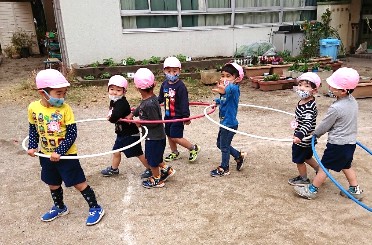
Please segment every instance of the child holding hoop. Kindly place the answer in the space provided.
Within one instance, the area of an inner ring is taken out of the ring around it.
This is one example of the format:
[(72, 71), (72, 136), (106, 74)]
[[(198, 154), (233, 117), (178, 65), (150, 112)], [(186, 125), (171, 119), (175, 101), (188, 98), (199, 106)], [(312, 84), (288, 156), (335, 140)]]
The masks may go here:
[[(349, 187), (348, 192), (357, 199), (361, 201), (363, 192), (360, 188), (357, 181), (355, 172), (352, 166), (353, 157), (356, 146), (357, 127), (358, 107), (358, 103), (352, 94), (359, 81), (359, 75), (357, 71), (351, 68), (343, 67), (334, 72), (327, 80), (330, 92), (337, 98), (329, 108), (324, 118), (316, 128), (313, 134), (318, 138), (328, 132), (328, 138), (326, 147), (321, 161), (325, 168), (338, 172), (342, 171), (346, 177), (349, 183)], [(323, 184), (327, 177), (326, 173), (321, 168), (315, 177), (312, 184), (303, 185), (303, 187), (295, 186), (295, 192), (300, 196), (309, 199), (315, 198), (320, 187)], [(341, 195), (347, 197), (343, 192), (340, 192)]]
[[(187, 89), (183, 81), (179, 79), (181, 68), (181, 62), (175, 57), (169, 57), (165, 59), (163, 66), (165, 77), (165, 81), (162, 83), (158, 97), (159, 103), (164, 103), (164, 109), (165, 113), (164, 118), (166, 120), (186, 118), (190, 116), (188, 93)], [(192, 121), (186, 121), (184, 122), (173, 122), (165, 123), (165, 130), (171, 150), (170, 154), (163, 159), (167, 162), (170, 162), (179, 158), (180, 153), (177, 148), (178, 144), (189, 150), (189, 161), (193, 162), (196, 160), (201, 149), (197, 144), (193, 144), (183, 137), (184, 125), (189, 125)]]
[[(138, 127), (134, 124), (121, 121), (118, 119), (124, 118), (131, 113), (131, 108), (125, 96), (127, 90), (128, 84), (127, 80), (123, 76), (115, 75), (110, 78), (108, 84), (108, 91), (110, 102), (110, 110), (108, 115), (108, 119), (110, 122), (115, 124), (115, 132), (117, 135), (113, 148), (115, 150), (125, 147), (139, 140), (140, 138)], [(123, 151), (123, 152), (127, 158), (137, 157), (145, 167), (146, 169), (140, 178), (147, 178), (151, 176), (150, 168), (143, 153), (141, 143), (138, 143), (132, 147)], [(119, 174), (119, 167), (121, 160), (121, 152), (113, 153), (112, 165), (102, 170), (101, 174), (106, 177), (114, 176)]]
[[(237, 130), (238, 126), (237, 114), (240, 94), (240, 88), (239, 83), (243, 79), (244, 73), (242, 67), (235, 63), (228, 63), (221, 68), (221, 77), (216, 89), (213, 89), (214, 92), (218, 92), (220, 94), (220, 98), (215, 98), (215, 105), (219, 105), (219, 110), (220, 124), (232, 129)], [(230, 155), (233, 156), (237, 164), (236, 168), (239, 172), (243, 167), (244, 161), (246, 157), (247, 153), (238, 151), (230, 145), (235, 134), (235, 133), (224, 128), (220, 127), (219, 130), (217, 140), (217, 147), (221, 150), (222, 156), (221, 164), (215, 169), (210, 172), (211, 177), (230, 175), (229, 164)]]
[(300, 99), (300, 100), (297, 104), (295, 111), (295, 120), (290, 124), (294, 130), (292, 149), (292, 160), (297, 166), (299, 174), (298, 176), (287, 180), (290, 185), (302, 186), (311, 183), (307, 176), (307, 172), (306, 163), (310, 165), (317, 173), (319, 168), (318, 164), (314, 159), (311, 144), (311, 139), (303, 139), (309, 136), (314, 131), (316, 124), (316, 118), (318, 113), (314, 95), (321, 84), (321, 79), (316, 73), (310, 72), (306, 72), (297, 78), (298, 84), (296, 92)]
[[(166, 165), (163, 160), (163, 156), (166, 143), (166, 138), (163, 123), (142, 123), (141, 125), (148, 127), (148, 134), (145, 143), (145, 156), (150, 167), (152, 176), (150, 177), (142, 183), (143, 187), (148, 188), (159, 188), (164, 186), (167, 179), (175, 174), (176, 171), (171, 167)], [(140, 105), (126, 118), (131, 119), (135, 116), (140, 118), (140, 120), (161, 120), (162, 116), (161, 109), (156, 95), (154, 94), (155, 80), (153, 73), (148, 68), (139, 68), (134, 76), (134, 82), (137, 89), (141, 95), (142, 99)]]
[(95, 194), (92, 188), (87, 184), (85, 175), (78, 159), (60, 159), (61, 156), (77, 156), (77, 148), (74, 143), (77, 136), (77, 129), (73, 112), (70, 106), (63, 101), (70, 84), (59, 71), (52, 69), (47, 69), (39, 72), (36, 77), (36, 85), (41, 99), (30, 103), (28, 108), (29, 136), (28, 155), (35, 157), (40, 144), (40, 152), (49, 156), (51, 158), (39, 157), (41, 168), (41, 178), (49, 187), (54, 204), (52, 208), (40, 218), (43, 221), (48, 222), (70, 213), (63, 200), (63, 190), (61, 186), (63, 181), (66, 187), (74, 186), (78, 190), (79, 190), (89, 206), (89, 215), (85, 225), (92, 225), (96, 224), (101, 220), (105, 213), (103, 209), (97, 202)]

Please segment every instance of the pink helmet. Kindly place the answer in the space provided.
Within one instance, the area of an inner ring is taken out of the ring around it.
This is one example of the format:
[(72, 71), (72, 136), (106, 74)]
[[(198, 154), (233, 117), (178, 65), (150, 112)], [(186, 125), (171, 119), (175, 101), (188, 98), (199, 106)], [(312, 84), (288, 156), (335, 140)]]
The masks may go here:
[(321, 79), (316, 73), (312, 72), (308, 72), (304, 73), (297, 78), (297, 80), (298, 82), (302, 80), (305, 80), (310, 82), (316, 85), (316, 88), (320, 88), (319, 87), (321, 83)]
[(113, 76), (109, 79), (108, 86), (113, 85), (124, 88), (124, 90), (127, 90), (128, 84), (127, 80), (122, 76), (120, 75), (115, 75)]
[(332, 87), (338, 89), (355, 89), (359, 81), (360, 77), (357, 71), (356, 70), (352, 68), (343, 67), (338, 69), (331, 75), (331, 76), (326, 79), (327, 83)]
[(169, 57), (165, 59), (163, 66), (163, 68), (170, 67), (179, 67), (177, 68), (181, 69), (181, 62), (175, 57)]
[(44, 70), (41, 70), (36, 76), (36, 85), (38, 89), (51, 88), (62, 88), (70, 86), (70, 84), (66, 79), (58, 70), (52, 69), (48, 69)]
[(234, 62), (235, 63), (229, 63), (227, 64), (231, 64), (234, 68), (238, 70), (239, 74), (239, 77), (237, 81), (238, 82), (242, 81), (244, 76), (244, 71), (242, 67), (241, 66)]
[(155, 78), (153, 73), (147, 68), (139, 68), (136, 72), (134, 76), (134, 82), (136, 87), (140, 89), (146, 89), (152, 87), (155, 82)]

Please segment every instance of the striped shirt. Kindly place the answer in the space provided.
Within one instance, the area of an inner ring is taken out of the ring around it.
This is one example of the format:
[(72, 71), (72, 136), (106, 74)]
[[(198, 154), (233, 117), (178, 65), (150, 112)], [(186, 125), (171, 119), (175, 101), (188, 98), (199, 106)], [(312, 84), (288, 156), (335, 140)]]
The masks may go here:
[[(297, 123), (297, 127), (295, 128), (294, 135), (300, 139), (304, 139), (303, 138), (308, 136), (315, 130), (316, 124), (316, 118), (318, 113), (315, 98), (305, 103), (300, 105), (301, 100), (298, 103), (295, 112), (295, 119)], [(304, 140), (297, 144), (298, 145), (302, 147), (309, 147), (311, 144), (311, 137), (310, 139)]]

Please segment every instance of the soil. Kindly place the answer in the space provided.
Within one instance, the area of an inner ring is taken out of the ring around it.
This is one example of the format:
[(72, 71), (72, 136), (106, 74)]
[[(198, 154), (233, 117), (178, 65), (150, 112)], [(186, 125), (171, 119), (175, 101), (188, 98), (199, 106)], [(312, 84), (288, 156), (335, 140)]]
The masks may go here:
[[(64, 188), (65, 200), (71, 213), (46, 224), (39, 217), (53, 205), (48, 188), (40, 179), (40, 168), (38, 159), (29, 157), (21, 147), (21, 142), (28, 135), (27, 105), (36, 98), (30, 95), (33, 91), (20, 89), (20, 85), (31, 76), (33, 69), (43, 69), (43, 58), (5, 59), (0, 66), (0, 113), (2, 117), (0, 143), (2, 154), (0, 160), (0, 211), (0, 244), (221, 244), (370, 244), (372, 239), (372, 217), (370, 212), (353, 202), (339, 195), (339, 189), (329, 180), (322, 186), (316, 199), (307, 201), (295, 195), (293, 187), (287, 184), (287, 180), (297, 175), (297, 168), (291, 161), (291, 142), (268, 141), (240, 135), (235, 136), (233, 144), (237, 149), (249, 152), (243, 171), (237, 172), (231, 158), (231, 175), (219, 178), (209, 177), (209, 171), (220, 163), (221, 155), (215, 144), (218, 127), (205, 118), (194, 120), (185, 130), (185, 137), (202, 148), (196, 163), (188, 163), (188, 151), (180, 148), (182, 158), (171, 163), (177, 173), (168, 180), (164, 189), (143, 189), (139, 176), (144, 169), (137, 159), (127, 159), (123, 157), (119, 175), (111, 178), (102, 177), (99, 171), (110, 164), (111, 156), (82, 159), (81, 163), (89, 183), (95, 190), (99, 202), (107, 213), (100, 223), (88, 228), (85, 223), (89, 208), (80, 193), (73, 188)], [(277, 112), (241, 106), (239, 110), (240, 131), (256, 135), (281, 139), (290, 139), (292, 134), (289, 124), (293, 117)], [(115, 137), (113, 126), (105, 120), (78, 124), (79, 134), (77, 142), (80, 155), (104, 152), (111, 149)], [(271, 107), (293, 113), (297, 99), (292, 90), (265, 92), (254, 89), (244, 83), (241, 87), (241, 103)], [(105, 87), (93, 87), (86, 90), (90, 98), (101, 98), (71, 103), (76, 119), (103, 118), (107, 111), (107, 102), (105, 95)], [(372, 206), (372, 179), (371, 156), (358, 147), (354, 157), (354, 164), (360, 185), (364, 191), (366, 205)], [(372, 149), (371, 99), (359, 99), (358, 140)], [(372, 76), (370, 60), (350, 58), (343, 65), (354, 67), (364, 76)], [(318, 123), (334, 99), (319, 95), (317, 99), (319, 114)], [(322, 156), (327, 136), (322, 136), (317, 146), (318, 155)], [(346, 188), (348, 183), (342, 173), (331, 173)], [(192, 106), (192, 115), (203, 113), (204, 107)], [(206, 98), (200, 98), (201, 101), (212, 101), (213, 93)], [(309, 177), (313, 180), (314, 172), (308, 169)], [(211, 117), (217, 119), (217, 112)]]

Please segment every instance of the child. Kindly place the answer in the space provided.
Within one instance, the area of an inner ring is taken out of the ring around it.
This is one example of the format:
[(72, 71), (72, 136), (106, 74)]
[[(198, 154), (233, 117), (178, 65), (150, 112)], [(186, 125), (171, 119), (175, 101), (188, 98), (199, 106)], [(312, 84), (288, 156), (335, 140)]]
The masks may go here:
[[(334, 72), (327, 80), (328, 85), (331, 92), (337, 99), (329, 108), (324, 118), (315, 130), (314, 135), (319, 137), (328, 132), (328, 138), (326, 147), (321, 161), (326, 169), (330, 169), (338, 172), (342, 171), (346, 177), (349, 183), (349, 187), (348, 192), (357, 199), (362, 200), (362, 191), (357, 182), (355, 172), (351, 165), (356, 146), (358, 103), (352, 95), (351, 95), (359, 81), (359, 75), (357, 71), (351, 68), (343, 67)], [(302, 187), (296, 186), (294, 187), (297, 194), (308, 199), (312, 199), (316, 197), (318, 190), (327, 177), (326, 173), (320, 168), (319, 171), (315, 177), (312, 184), (308, 184)], [(346, 196), (341, 191), (341, 195)]]
[[(127, 90), (128, 83), (126, 79), (119, 75), (115, 75), (109, 79), (108, 86), (108, 90), (110, 101), (110, 111), (108, 117), (108, 119), (110, 122), (115, 124), (115, 132), (117, 135), (113, 148), (113, 150), (119, 149), (131, 144), (139, 140), (140, 138), (138, 127), (135, 124), (119, 121), (119, 119), (124, 118), (131, 113), (131, 109), (129, 104), (126, 99), (125, 94)], [(127, 158), (136, 157), (139, 159), (146, 168), (145, 172), (140, 176), (143, 178), (147, 178), (151, 176), (151, 173), (149, 171), (150, 168), (144, 156), (140, 142), (134, 146), (130, 148), (123, 151)], [(112, 165), (101, 171), (102, 175), (108, 177), (119, 174), (119, 167), (121, 160), (121, 152), (117, 152), (113, 154)]]
[[(183, 81), (179, 79), (181, 68), (181, 62), (175, 57), (169, 57), (165, 59), (164, 64), (165, 81), (162, 83), (158, 99), (160, 104), (164, 102), (165, 117), (164, 115), (165, 120), (188, 118), (190, 115), (188, 93), (187, 89)], [(175, 122), (165, 123), (165, 130), (171, 150), (171, 153), (163, 159), (167, 162), (169, 162), (179, 158), (179, 153), (177, 149), (177, 145), (180, 145), (189, 150), (189, 161), (194, 162), (197, 158), (201, 148), (198, 145), (190, 143), (187, 139), (183, 138), (184, 124), (189, 125), (192, 121), (187, 121), (183, 122)]]
[(98, 223), (103, 217), (105, 212), (97, 202), (95, 194), (92, 188), (87, 184), (84, 172), (78, 159), (60, 159), (61, 156), (77, 156), (77, 148), (74, 143), (77, 136), (77, 129), (73, 112), (70, 106), (64, 103), (64, 98), (66, 94), (69, 83), (59, 71), (52, 69), (47, 69), (39, 72), (36, 77), (36, 84), (41, 100), (31, 102), (28, 108), (29, 132), (29, 144), (27, 154), (34, 157), (40, 143), (40, 152), (44, 154), (50, 155), (50, 158), (39, 157), (41, 168), (41, 178), (45, 183), (49, 185), (54, 205), (50, 210), (41, 217), (41, 220), (47, 222), (70, 213), (63, 200), (63, 190), (61, 186), (63, 180), (66, 187), (74, 186), (78, 190), (79, 190), (89, 205), (89, 215), (85, 225), (93, 225)]
[(294, 132), (292, 148), (292, 160), (297, 166), (299, 176), (289, 179), (288, 182), (291, 185), (296, 185), (300, 186), (311, 183), (307, 176), (307, 170), (305, 162), (311, 166), (318, 173), (319, 166), (313, 157), (313, 153), (311, 145), (311, 138), (303, 141), (303, 138), (309, 136), (314, 130), (316, 125), (317, 109), (314, 95), (319, 87), (321, 82), (320, 78), (316, 73), (308, 72), (301, 75), (297, 80), (298, 82), (297, 93), (300, 98), (295, 111), (295, 119), (291, 124), (294, 129)]
[[(220, 93), (220, 98), (215, 99), (215, 104), (219, 106), (219, 115), (221, 124), (232, 129), (237, 130), (238, 126), (237, 114), (240, 92), (239, 82), (243, 79), (244, 73), (242, 67), (235, 63), (228, 63), (221, 68), (221, 77), (216, 89), (213, 89), (214, 92)], [(210, 172), (212, 177), (230, 175), (229, 164), (230, 155), (233, 156), (237, 164), (236, 170), (240, 171), (243, 167), (244, 161), (246, 157), (247, 153), (238, 151), (230, 145), (235, 134), (235, 133), (221, 127), (219, 129), (217, 140), (217, 147), (222, 151), (222, 162), (218, 167)]]
[[(150, 123), (141, 125), (148, 127), (148, 134), (145, 143), (145, 156), (152, 172), (152, 176), (142, 183), (143, 187), (148, 188), (159, 188), (165, 186), (164, 182), (176, 172), (172, 167), (166, 166), (163, 160), (163, 156), (166, 143), (164, 127), (162, 123)], [(153, 73), (148, 68), (139, 68), (134, 76), (134, 82), (136, 87), (141, 94), (142, 100), (139, 106), (134, 110), (132, 114), (127, 117), (128, 119), (132, 119), (134, 115), (142, 120), (161, 120), (162, 117), (161, 110), (158, 99), (154, 93), (155, 82)]]

